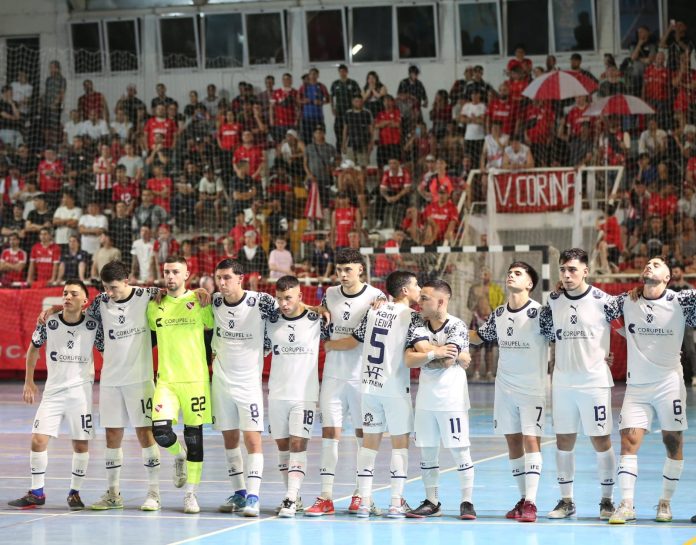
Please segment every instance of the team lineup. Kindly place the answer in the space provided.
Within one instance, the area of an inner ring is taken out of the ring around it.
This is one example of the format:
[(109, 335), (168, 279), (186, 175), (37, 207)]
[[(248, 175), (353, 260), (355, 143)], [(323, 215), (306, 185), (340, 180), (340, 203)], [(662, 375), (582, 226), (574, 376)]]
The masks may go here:
[[(361, 281), (366, 265), (358, 249), (338, 250), (335, 268), (340, 285), (328, 288), (318, 308), (304, 304), (298, 278), (286, 275), (276, 282), (276, 296), (244, 289), (242, 264), (227, 258), (215, 269), (216, 294), (187, 290), (187, 260), (171, 255), (162, 266), (167, 292), (128, 285), (129, 267), (115, 260), (100, 272), (104, 291), (89, 304), (87, 288), (78, 279), (65, 282), (62, 310), (42, 313), (28, 349), (23, 400), (32, 404), (38, 396), (33, 371), (44, 346), (48, 375), (33, 424), (30, 455), (31, 489), (8, 505), (26, 510), (46, 504), (44, 488), (50, 438), (57, 437), (62, 420), (67, 422), (73, 445), (72, 474), (66, 503), (72, 511), (86, 508), (80, 495), (89, 460), (89, 440), (94, 438), (97, 419), (92, 410), (93, 348), (103, 352), (98, 422), (106, 431), (105, 466), (108, 490), (88, 509), (123, 509), (120, 491), (124, 428), (135, 427), (149, 486), (141, 510), (160, 510), (160, 448), (173, 455), (173, 483), (184, 490), (184, 513), (200, 513), (197, 497), (204, 459), (203, 425), (210, 424), (222, 433), (231, 491), (218, 510), (258, 518), (263, 474), (264, 397), (262, 383), (264, 355), (272, 355), (267, 400), (269, 431), (278, 448), (278, 465), (287, 493), (275, 513), (282, 518), (334, 515), (333, 489), (344, 419), (351, 418), (358, 447), (354, 489), (348, 512), (358, 517), (425, 518), (443, 515), (438, 493), (441, 446), (449, 450), (456, 467), (461, 493), (459, 519), (476, 520), (473, 495), (475, 471), (469, 444), (469, 400), (466, 374), (470, 343), (498, 342), (499, 358), (495, 387), (493, 431), (506, 439), (511, 473), (520, 497), (505, 517), (523, 522), (537, 521), (536, 497), (542, 470), (541, 438), (544, 434), (549, 345), (556, 343), (551, 392), (559, 502), (546, 516), (557, 520), (574, 516), (575, 445), (579, 431), (588, 437), (596, 453), (600, 519), (616, 525), (635, 521), (634, 493), (638, 472), (638, 453), (645, 434), (660, 429), (666, 455), (655, 521), (672, 521), (671, 502), (683, 469), (683, 433), (686, 429), (686, 398), (680, 355), (685, 326), (696, 327), (696, 290), (668, 290), (672, 270), (662, 256), (650, 259), (641, 275), (642, 287), (614, 297), (588, 284), (588, 254), (577, 247), (560, 253), (560, 284), (545, 306), (529, 297), (540, 277), (530, 265), (518, 260), (509, 265), (506, 278), (507, 298), (476, 331), (447, 312), (453, 292), (444, 280), (431, 280), (420, 286), (416, 273), (395, 270), (386, 279), (384, 292)], [(619, 327), (627, 342), (627, 386), (618, 422), (621, 440), (618, 461), (612, 443), (610, 329)], [(322, 426), (320, 470), (321, 492), (311, 506), (302, 504), (301, 491), (307, 468), (307, 448), (315, 421)], [(390, 438), (390, 503), (383, 512), (372, 499), (375, 462), (384, 432)], [(419, 451), (425, 498), (413, 509), (403, 497), (412, 432)], [(213, 372), (211, 382), (204, 333), (212, 330)], [(421, 369), (415, 404), (411, 401), (411, 368)], [(159, 364), (154, 375), (151, 331), (156, 337)], [(321, 384), (318, 377), (321, 342), (326, 353)], [(178, 421), (183, 424), (183, 441), (173, 429)], [(615, 479), (621, 499), (614, 503)]]

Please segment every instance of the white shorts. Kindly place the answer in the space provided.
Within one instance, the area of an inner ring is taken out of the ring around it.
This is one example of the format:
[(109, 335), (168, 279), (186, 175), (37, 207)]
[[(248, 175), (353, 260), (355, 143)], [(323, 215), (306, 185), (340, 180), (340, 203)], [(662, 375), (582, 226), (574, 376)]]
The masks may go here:
[(579, 432), (581, 422), (585, 436), (603, 436), (611, 434), (613, 423), (611, 407), (611, 387), (596, 387), (580, 388), (552, 386), (553, 425), (555, 434), (574, 434)]
[(411, 396), (407, 394), (402, 397), (387, 397), (370, 394), (362, 394), (362, 408), (363, 418), (362, 427), (364, 433), (383, 433), (388, 431), (392, 436), (408, 434), (413, 431), (413, 409)]
[(354, 429), (362, 429), (361, 391), (360, 390), (361, 386), (359, 382), (351, 382), (330, 377), (326, 377), (322, 381), (319, 400), (322, 427), (331, 427), (342, 428), (344, 416), (349, 413), (354, 427)]
[(624, 399), (619, 418), (619, 429), (632, 428), (639, 428), (651, 431), (653, 416), (656, 414), (660, 429), (666, 431), (683, 431), (688, 428), (686, 413), (686, 391), (683, 380), (675, 373), (673, 377), (659, 383), (635, 385), (631, 384), (627, 385)]
[(152, 423), (152, 399), (154, 392), (154, 381), (119, 386), (104, 386), (100, 384), (99, 413), (100, 425), (105, 428), (125, 428), (130, 424), (134, 427), (150, 427)]
[(468, 411), (433, 411), (416, 409), (415, 414), (415, 443), (417, 447), (439, 447), (441, 441), (444, 448), (458, 448), (470, 446), (469, 433), (469, 422)]
[(85, 383), (43, 398), (38, 408), (33, 424), (32, 432), (58, 438), (63, 417), (66, 418), (70, 431), (72, 440), (88, 440), (94, 437), (94, 424), (92, 410), (92, 383)]
[(274, 440), (283, 439), (287, 438), (291, 436), (309, 439), (311, 436), (314, 420), (317, 414), (316, 407), (316, 402), (308, 401), (285, 400), (271, 399), (269, 397), (268, 405), (269, 431)]
[(511, 389), (496, 381), (495, 386), (494, 415), (494, 433), (504, 435), (521, 433), (527, 436), (535, 436), (539, 437), (543, 435), (546, 412), (546, 404), (545, 397), (529, 395)]
[(213, 428), (222, 431), (235, 430), (264, 432), (264, 417), (263, 394), (261, 390), (246, 396), (243, 402), (237, 399), (232, 395), (230, 386), (221, 380), (216, 380), (213, 374), (211, 397), (212, 395)]

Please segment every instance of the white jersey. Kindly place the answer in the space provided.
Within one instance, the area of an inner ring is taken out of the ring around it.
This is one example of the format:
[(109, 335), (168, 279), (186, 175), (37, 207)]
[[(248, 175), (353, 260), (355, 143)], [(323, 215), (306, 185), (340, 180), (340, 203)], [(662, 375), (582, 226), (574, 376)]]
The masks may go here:
[(540, 303), (530, 299), (525, 305), (516, 310), (511, 310), (507, 304), (502, 305), (490, 314), (485, 324), (477, 330), (481, 339), (491, 342), (498, 342), (499, 354), (496, 380), (508, 389), (528, 395), (544, 396), (548, 363), (548, 342), (542, 334), (540, 324)]
[(634, 302), (625, 294), (615, 297), (606, 307), (607, 318), (611, 320), (624, 316), (627, 347), (627, 383), (639, 385), (665, 381), (675, 373), (682, 378), (681, 351), (685, 325), (696, 326), (696, 290), (685, 290), (677, 293), (667, 288), (658, 299), (647, 299), (643, 297)]
[(73, 324), (65, 322), (62, 314), (60, 313), (49, 318), (46, 325), (38, 325), (32, 336), (32, 345), (37, 348), (46, 345), (45, 356), (47, 371), (47, 378), (43, 393), (44, 397), (55, 394), (63, 390), (88, 383), (94, 383), (94, 373), (93, 347), (103, 351), (103, 332), (99, 323), (91, 318), (83, 315), (79, 322)]
[(305, 309), (303, 313), (295, 318), (287, 318), (280, 313), (270, 318), (266, 331), (266, 349), (271, 351), (272, 359), (268, 386), (269, 388), (268, 399), (318, 402), (319, 391), (318, 368), (319, 347), (321, 335), (321, 321), (318, 314)]
[(353, 337), (362, 343), (361, 392), (381, 397), (403, 397), (410, 393), (410, 369), (406, 367), (404, 360), (404, 352), (407, 347), (407, 339), (412, 337), (412, 330), (425, 324), (419, 314), (403, 304), (391, 302), (383, 305), (377, 310), (369, 310), (353, 332)]
[(599, 289), (589, 286), (585, 292), (578, 296), (570, 296), (564, 291), (560, 293), (552, 292), (548, 305), (539, 310), (542, 330), (547, 339), (556, 341), (555, 358), (555, 366), (553, 374), (553, 385), (558, 386), (583, 388), (592, 387), (613, 387), (613, 381), (608, 364), (605, 360), (609, 352), (610, 338), (610, 326), (605, 316), (604, 307), (611, 297)]
[(213, 367), (213, 373), (216, 378), (241, 391), (255, 390), (261, 388), (261, 376), (263, 368), (264, 336), (267, 319), (275, 314), (278, 307), (275, 299), (267, 293), (251, 291), (245, 291), (241, 299), (235, 303), (227, 303), (221, 293), (214, 293), (212, 300), (215, 325), (212, 346), (215, 356)]
[[(418, 392), (416, 398), (416, 410), (441, 411), (467, 411), (470, 406), (466, 373), (464, 369), (458, 363), (446, 369), (433, 369), (426, 366), (421, 367)], [(423, 326), (413, 330), (407, 344), (412, 347), (419, 341), (424, 340), (438, 346), (453, 344), (461, 352), (469, 349), (469, 339), (468, 330), (465, 323), (461, 320), (448, 314), (444, 323), (439, 329), (433, 330), (429, 322)]]
[(157, 288), (134, 288), (128, 298), (116, 302), (104, 293), (96, 297), (86, 312), (102, 324), (104, 332), (104, 356), (100, 379), (100, 385), (114, 387), (153, 381), (153, 366), (151, 333), (147, 318), (147, 307), (149, 302), (157, 292)]
[[(331, 321), (328, 327), (330, 340), (337, 340), (351, 336), (375, 299), (384, 297), (383, 293), (378, 289), (366, 284), (359, 293), (352, 295), (345, 295), (341, 286), (328, 287), (321, 304), (331, 313)], [(361, 360), (362, 348), (358, 346), (354, 350), (340, 351), (332, 351), (327, 353), (322, 376), (357, 382), (361, 380)]]

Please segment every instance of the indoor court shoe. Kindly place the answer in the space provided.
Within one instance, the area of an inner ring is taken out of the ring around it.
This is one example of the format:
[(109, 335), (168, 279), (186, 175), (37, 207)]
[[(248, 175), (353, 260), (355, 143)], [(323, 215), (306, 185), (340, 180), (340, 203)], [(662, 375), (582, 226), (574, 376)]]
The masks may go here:
[(609, 524), (624, 524), (628, 522), (636, 522), (635, 507), (630, 507), (628, 503), (624, 501), (622, 501), (619, 506), (612, 515), (609, 519)]
[(671, 505), (669, 501), (662, 499), (660, 499), (658, 503), (656, 516), (655, 519), (656, 522), (671, 522), (672, 518)]
[[(295, 509), (296, 513), (299, 513), (304, 511), (304, 506), (303, 506), (301, 497), (297, 497), (296, 501), (294, 502), (295, 504)], [(283, 509), (284, 503), (285, 500), (283, 500), (276, 509), (275, 514), (279, 515), (281, 510)]]
[(246, 504), (243, 510), (243, 515), (246, 517), (258, 517), (260, 512), (260, 505), (258, 496), (252, 495), (248, 495), (246, 499)]
[(525, 501), (521, 509), (519, 518), (517, 520), (520, 522), (536, 522), (537, 518), (537, 507), (533, 502), (529, 501)]
[(361, 504), (357, 511), (356, 516), (359, 518), (369, 518), (370, 514), (370, 509), (367, 505), (363, 505)]
[(460, 514), (459, 518), (462, 520), (476, 520), (476, 513), (473, 504), (465, 501), (460, 504)]
[(312, 517), (318, 517), (326, 515), (331, 515), (335, 514), (335, 510), (333, 502), (331, 499), (326, 499), (319, 496), (315, 501), (313, 505), (304, 511), (304, 515)]
[(176, 488), (182, 488), (186, 484), (187, 478), (186, 458), (175, 457), (174, 464), (173, 483)]
[(351, 498), (351, 501), (348, 509), (348, 513), (351, 514), (357, 514), (359, 508), (361, 504), (361, 497), (359, 494), (355, 493), (354, 494)]
[(161, 507), (160, 497), (159, 492), (153, 490), (149, 490), (147, 496), (140, 508), (141, 511), (158, 511)]
[(609, 520), (609, 519), (615, 510), (615, 506), (610, 498), (602, 498), (599, 505), (600, 509), (600, 514), (599, 516), (600, 520)]
[(385, 516), (388, 518), (405, 518), (407, 512), (411, 510), (406, 501), (402, 498), (399, 506), (390, 506)]
[(223, 504), (219, 506), (218, 511), (221, 512), (228, 513), (241, 512), (244, 508), (246, 504), (246, 497), (240, 494), (236, 493), (227, 498), (227, 499)]
[(560, 519), (567, 518), (573, 516), (576, 512), (576, 507), (574, 502), (570, 499), (561, 499), (556, 506), (552, 511), (548, 513), (547, 518), (552, 519)]
[(99, 500), (90, 506), (90, 509), (95, 510), (123, 509), (124, 505), (120, 494), (114, 494), (108, 490)]
[(80, 510), (84, 510), (85, 506), (80, 497), (79, 492), (74, 492), (67, 497), (67, 502), (70, 510), (75, 511)]
[(362, 518), (368, 518), (371, 516), (381, 516), (382, 512), (376, 505), (372, 499), (371, 504), (368, 506), (361, 502), (360, 506), (356, 514), (357, 517)]
[(279, 509), (278, 516), (281, 518), (294, 518), (296, 514), (296, 503), (288, 498), (285, 498), (282, 502), (280, 510)]
[(507, 512), (505, 516), (508, 519), (519, 519), (521, 514), (522, 507), (525, 503), (525, 499), (521, 498), (510, 511)]
[(426, 498), (418, 507), (406, 513), (406, 518), (420, 518), (437, 517), (442, 516), (441, 508), (441, 504), (440, 502), (436, 505), (431, 502)]
[(192, 492), (187, 492), (184, 499), (184, 513), (189, 514), (197, 514), (201, 511), (197, 500), (196, 494)]
[(690, 522), (692, 523), (696, 523), (696, 515), (695, 515), (691, 517)]
[(32, 491), (28, 491), (26, 495), (20, 498), (8, 502), (9, 506), (21, 509), (32, 509), (41, 506), (45, 504), (46, 499), (45, 495), (35, 495)]

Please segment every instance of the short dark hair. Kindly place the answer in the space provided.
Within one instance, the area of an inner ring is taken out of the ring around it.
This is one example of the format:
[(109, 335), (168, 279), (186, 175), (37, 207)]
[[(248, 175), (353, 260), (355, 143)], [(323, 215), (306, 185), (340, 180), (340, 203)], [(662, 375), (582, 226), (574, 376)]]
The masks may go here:
[(101, 269), (100, 276), (102, 282), (107, 283), (125, 280), (129, 278), (130, 269), (123, 261), (112, 261), (108, 263)]
[(446, 294), (450, 297), (452, 296), (452, 292), (451, 287), (447, 282), (441, 279), (432, 279), (425, 283), (422, 287), (424, 288), (428, 287)]
[(574, 259), (576, 259), (585, 265), (589, 265), (589, 259), (588, 255), (586, 251), (580, 248), (570, 248), (572, 249), (567, 249), (560, 253), (559, 260), (559, 264), (562, 264)]
[(526, 262), (522, 261), (514, 261), (509, 265), (508, 270), (509, 271), (514, 268), (520, 268), (524, 270), (530, 277), (532, 281), (532, 290), (534, 290), (538, 283), (539, 277), (537, 271), (530, 265)]
[(79, 286), (86, 296), (89, 297), (88, 289), (87, 288), (85, 284), (82, 280), (75, 278), (70, 278), (65, 281), (64, 286), (65, 287), (69, 285), (75, 285)]
[(572, 59), (570, 60), (577, 60), (582, 61), (582, 55), (578, 53), (573, 53), (570, 58)]
[(299, 282), (298, 278), (292, 275), (286, 275), (279, 278), (276, 283), (276, 292), (286, 291), (292, 288), (299, 286)]
[(386, 283), (386, 289), (389, 295), (390, 295), (394, 298), (398, 297), (402, 289), (410, 282), (411, 278), (417, 278), (416, 274), (409, 271), (394, 271), (387, 276)]
[(177, 263), (186, 265), (188, 268), (188, 263), (186, 259), (182, 256), (178, 255), (170, 255), (165, 259), (164, 264), (168, 264)]
[(672, 267), (670, 263), (670, 261), (668, 257), (662, 254), (658, 255), (654, 255), (651, 259), (660, 259), (667, 267), (669, 271), (670, 279), (672, 275)]
[(336, 253), (336, 265), (355, 264), (359, 264), (365, 266), (365, 261), (364, 257), (359, 250), (352, 248), (340, 248)]
[(241, 262), (237, 260), (229, 258), (225, 258), (219, 262), (216, 266), (215, 271), (219, 270), (228, 269), (232, 269), (233, 273), (237, 275), (242, 275), (244, 272), (244, 268)]

